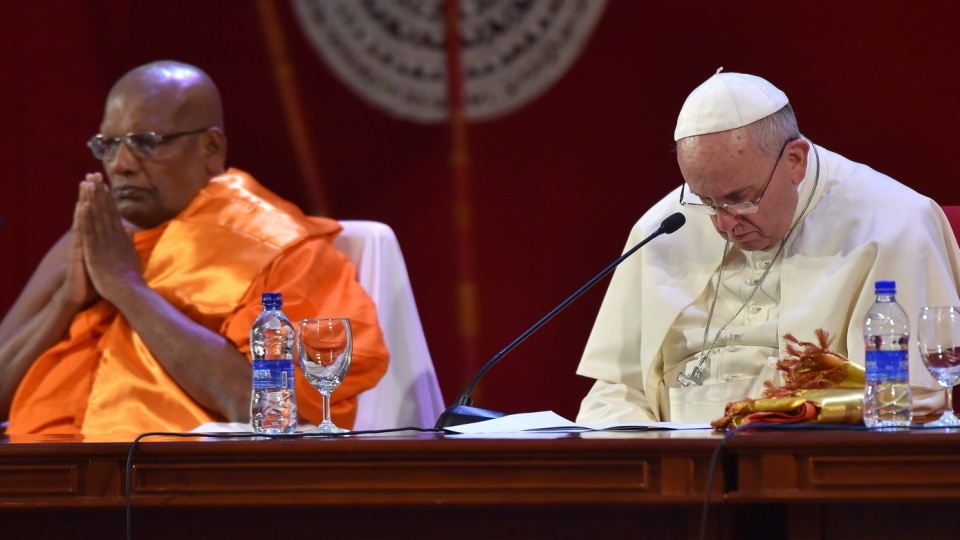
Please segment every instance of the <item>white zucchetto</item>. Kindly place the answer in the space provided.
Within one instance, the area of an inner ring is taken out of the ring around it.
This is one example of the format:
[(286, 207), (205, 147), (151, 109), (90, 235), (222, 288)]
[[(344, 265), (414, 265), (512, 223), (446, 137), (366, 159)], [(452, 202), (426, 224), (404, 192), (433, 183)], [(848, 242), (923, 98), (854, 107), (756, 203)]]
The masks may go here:
[(688, 96), (680, 112), (674, 136), (675, 141), (688, 137), (730, 130), (746, 126), (778, 111), (789, 102), (786, 94), (764, 79), (752, 75), (736, 73), (721, 73), (722, 67), (717, 73), (699, 86)]

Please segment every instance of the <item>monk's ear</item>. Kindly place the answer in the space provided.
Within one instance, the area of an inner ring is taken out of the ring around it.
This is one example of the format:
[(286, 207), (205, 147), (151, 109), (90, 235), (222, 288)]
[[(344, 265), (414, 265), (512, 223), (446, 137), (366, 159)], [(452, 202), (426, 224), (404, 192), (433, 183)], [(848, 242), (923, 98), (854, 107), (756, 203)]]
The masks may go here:
[(213, 127), (202, 134), (202, 150), (208, 171), (212, 174), (218, 174), (224, 170), (227, 152), (227, 140), (225, 134), (221, 128), (217, 127)]

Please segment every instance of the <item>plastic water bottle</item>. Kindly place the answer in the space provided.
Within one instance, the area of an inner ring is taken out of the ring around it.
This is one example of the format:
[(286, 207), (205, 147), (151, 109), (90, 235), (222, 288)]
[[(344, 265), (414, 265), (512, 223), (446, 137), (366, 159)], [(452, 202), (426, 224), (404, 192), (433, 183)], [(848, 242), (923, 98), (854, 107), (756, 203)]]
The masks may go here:
[(253, 366), (253, 386), (251, 402), (251, 423), (254, 432), (271, 434), (294, 433), (298, 422), (296, 397), (294, 383), (294, 361), (293, 356), (295, 337), (295, 330), (289, 319), (282, 311), (282, 297), (280, 293), (271, 292), (262, 294), (263, 311), (254, 322), (250, 334), (250, 344)]
[(866, 382), (864, 394), (863, 419), (866, 426), (872, 428), (908, 427), (912, 421), (913, 413), (912, 397), (909, 381), (908, 345), (910, 330), (909, 316), (895, 300), (896, 286), (894, 281), (877, 281), (875, 285), (876, 301), (865, 317), (863, 333), (866, 351)]

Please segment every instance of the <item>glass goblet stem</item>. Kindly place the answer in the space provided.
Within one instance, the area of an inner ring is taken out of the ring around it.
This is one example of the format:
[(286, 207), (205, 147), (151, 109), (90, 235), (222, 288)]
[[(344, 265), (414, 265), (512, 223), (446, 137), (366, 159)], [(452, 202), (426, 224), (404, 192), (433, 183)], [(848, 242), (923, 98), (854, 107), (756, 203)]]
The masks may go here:
[(331, 415), (330, 394), (328, 393), (322, 393), (322, 401), (324, 418), (323, 423), (326, 425), (332, 425)]

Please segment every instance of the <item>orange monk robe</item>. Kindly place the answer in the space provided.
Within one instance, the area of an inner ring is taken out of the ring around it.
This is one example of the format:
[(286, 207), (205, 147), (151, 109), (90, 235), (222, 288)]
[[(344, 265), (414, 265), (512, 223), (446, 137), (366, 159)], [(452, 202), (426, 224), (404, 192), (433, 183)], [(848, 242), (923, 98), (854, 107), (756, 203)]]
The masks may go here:
[[(354, 336), (353, 362), (347, 377), (332, 396), (332, 414), (337, 425), (352, 426), (356, 413), (356, 395), (374, 386), (386, 371), (388, 355), (377, 321), (374, 303), (358, 284), (352, 263), (329, 244), (342, 228), (335, 221), (304, 216), (295, 206), (277, 197), (244, 173), (233, 168), (208, 184), (179, 216), (157, 228), (135, 234), (134, 241), (149, 285), (194, 321), (227, 337), (249, 360), (249, 330), (261, 309), (261, 293), (272, 291), (283, 293), (284, 311), (293, 322), (306, 317), (350, 317)], [(194, 402), (167, 373), (112, 305), (103, 300), (75, 316), (66, 338), (43, 354), (27, 372), (14, 397), (7, 433), (68, 433), (127, 436), (149, 431), (187, 431), (205, 423), (227, 420)], [(301, 422), (319, 423), (322, 419), (322, 401), (319, 393), (310, 386), (297, 365), (296, 387)]]

